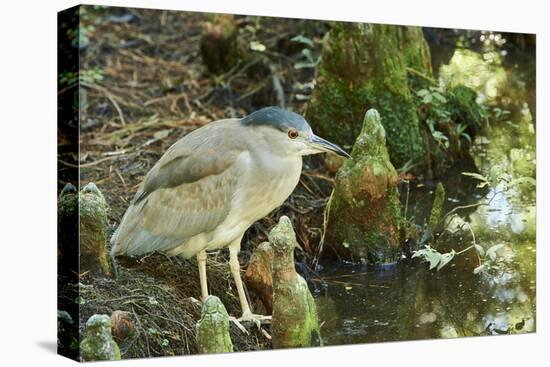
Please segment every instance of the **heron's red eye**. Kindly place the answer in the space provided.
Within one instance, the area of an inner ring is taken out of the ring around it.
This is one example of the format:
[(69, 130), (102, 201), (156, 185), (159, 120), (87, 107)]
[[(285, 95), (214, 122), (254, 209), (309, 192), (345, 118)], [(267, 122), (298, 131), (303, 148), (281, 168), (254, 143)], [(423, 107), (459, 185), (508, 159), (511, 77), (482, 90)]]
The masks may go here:
[(297, 130), (292, 129), (288, 131), (288, 137), (292, 139), (293, 139), (297, 138), (299, 134)]

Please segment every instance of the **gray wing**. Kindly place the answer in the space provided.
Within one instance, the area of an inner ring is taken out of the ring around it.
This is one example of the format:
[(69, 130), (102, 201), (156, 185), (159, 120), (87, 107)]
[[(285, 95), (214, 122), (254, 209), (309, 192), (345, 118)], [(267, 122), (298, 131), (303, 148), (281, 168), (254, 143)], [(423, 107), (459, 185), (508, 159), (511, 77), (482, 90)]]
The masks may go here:
[(111, 240), (113, 254), (138, 255), (153, 251), (168, 251), (180, 245), (186, 240), (200, 233), (207, 233), (215, 229), (228, 215), (239, 175), (236, 162), (244, 150), (225, 145), (223, 141), (212, 141), (210, 129), (204, 129), (201, 134), (188, 135), (172, 146), (147, 175), (132, 203), (125, 214), (121, 223)]

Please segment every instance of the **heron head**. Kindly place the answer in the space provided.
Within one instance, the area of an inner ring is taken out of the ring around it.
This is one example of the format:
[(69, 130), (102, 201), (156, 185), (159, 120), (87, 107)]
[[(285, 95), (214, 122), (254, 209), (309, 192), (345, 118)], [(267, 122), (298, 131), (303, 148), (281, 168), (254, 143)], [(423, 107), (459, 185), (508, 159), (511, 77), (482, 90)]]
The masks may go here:
[(243, 126), (252, 126), (265, 127), (264, 131), (268, 142), (279, 150), (283, 151), (288, 154), (300, 155), (301, 156), (327, 152), (350, 158), (349, 154), (337, 145), (326, 140), (314, 134), (311, 128), (305, 119), (300, 115), (293, 112), (276, 107), (267, 107), (254, 112), (240, 120)]

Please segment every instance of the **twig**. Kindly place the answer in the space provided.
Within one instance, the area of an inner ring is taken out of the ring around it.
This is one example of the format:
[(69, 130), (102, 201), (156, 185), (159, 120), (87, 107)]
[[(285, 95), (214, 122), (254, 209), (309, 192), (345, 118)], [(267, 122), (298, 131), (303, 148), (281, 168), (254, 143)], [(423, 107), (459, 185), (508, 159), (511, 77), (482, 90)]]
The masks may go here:
[(301, 173), (303, 174), (302, 175), (310, 177), (318, 178), (329, 182), (332, 183), (334, 183), (334, 179), (328, 176), (317, 173), (312, 173), (305, 171)]
[(120, 107), (114, 98), (114, 97), (109, 91), (107, 88), (91, 83), (80, 82), (82, 83), (79, 83), (83, 86), (93, 89), (97, 90), (105, 94), (105, 95), (113, 105), (118, 114), (121, 121), (122, 125), (126, 125), (126, 124), (122, 111)]
[(147, 333), (143, 327), (139, 318), (139, 317), (135, 311), (134, 307), (132, 307), (132, 311), (135, 318), (137, 322), (138, 326), (143, 332), (145, 338), (147, 349), (148, 357), (151, 357), (151, 354), (149, 340)]
[(303, 181), (305, 180), (300, 179), (300, 181), (299, 181), (306, 190), (307, 191), (312, 195), (315, 196), (315, 194), (309, 186)]
[(494, 193), (490, 199), (486, 202), (481, 202), (473, 204), (461, 206), (458, 206), (454, 208), (447, 213), (445, 215), (440, 222), (442, 222), (446, 220), (450, 215), (454, 214), (459, 210), (471, 208), (474, 208), (482, 206), (488, 206), (496, 196), (499, 192), (494, 192)]
[(318, 251), (314, 258), (312, 262), (312, 269), (316, 269), (321, 255), (323, 250), (323, 247), (327, 230), (328, 223), (328, 219), (330, 212), (331, 205), (334, 193), (334, 189), (333, 189), (327, 203), (327, 205), (323, 214), (323, 229), (321, 238), (319, 243), (318, 250)]
[(261, 90), (266, 85), (266, 81), (262, 81), (264, 82), (261, 82), (255, 87), (238, 97), (236, 100), (238, 102), (243, 101), (241, 100), (245, 99)]
[(404, 213), (404, 218), (406, 221), (407, 217), (407, 214), (409, 202), (410, 190), (410, 182), (409, 180), (405, 180), (405, 181), (407, 184), (406, 200), (405, 204)]
[[(468, 228), (472, 236), (472, 245), (458, 252), (457, 252), (456, 256), (457, 255), (461, 254), (476, 246), (477, 245), (476, 240), (475, 234), (470, 224), (466, 222), (466, 223), (468, 226)], [(482, 263), (481, 259), (477, 250), (476, 249), (476, 254), (478, 258), (479, 264), (481, 267)]]
[(195, 99), (193, 102), (200, 110), (213, 120), (217, 120), (217, 116), (216, 116), (209, 111), (209, 110), (204, 107), (200, 101), (201, 100)]
[(284, 91), (277, 73), (277, 69), (275, 65), (270, 63), (269, 67), (271, 72), (272, 80), (273, 87), (276, 93), (277, 99), (279, 102), (279, 106), (283, 109), (285, 109), (285, 98)]
[[(322, 280), (318, 279), (311, 279), (312, 282), (319, 282), (335, 284), (347, 286), (365, 287), (374, 288), (378, 288), (387, 289), (391, 288), (390, 286), (380, 285), (371, 284), (359, 283), (352, 283), (344, 281), (340, 281), (331, 279), (323, 278)], [(358, 275), (356, 274), (348, 274), (350, 277)], [(342, 276), (340, 277), (344, 277), (346, 276)]]
[(438, 83), (435, 79), (426, 75), (415, 69), (410, 67), (405, 67), (406, 71), (416, 75), (426, 80), (435, 85), (439, 84)]
[[(234, 74), (230, 76), (229, 77), (227, 81), (229, 83), (233, 81), (236, 77), (243, 73), (251, 67), (260, 62), (260, 57), (257, 57), (253, 59), (253, 60), (246, 64)], [(224, 78), (227, 76), (227, 74), (226, 74), (221, 77)]]
[(121, 121), (122, 125), (126, 125), (126, 123), (121, 109), (118, 104), (114, 99), (112, 95), (105, 89), (105, 93), (110, 102), (112, 103), (118, 114)]
[(117, 158), (116, 156), (111, 156), (103, 158), (92, 162), (81, 164), (75, 164), (58, 159), (58, 162), (62, 163), (62, 164), (70, 167), (77, 168), (90, 167), (109, 160)]
[[(153, 313), (149, 311), (144, 307), (132, 301), (127, 302), (130, 303), (134, 306), (138, 307), (140, 309), (145, 313), (156, 318), (159, 318), (176, 324), (183, 327), (184, 329), (188, 328), (181, 322), (175, 319), (163, 316), (157, 313)], [(162, 306), (160, 303), (158, 305)], [(167, 312), (165, 308), (164, 310), (166, 312)], [(134, 309), (133, 306), (132, 309)]]
[(117, 169), (116, 168), (115, 173), (116, 173), (118, 177), (121, 181), (124, 187), (127, 187), (127, 185), (124, 179), (120, 173), (121, 172)]
[(149, 296), (143, 295), (127, 295), (129, 296), (124, 296), (117, 298), (101, 300), (105, 303), (109, 303), (123, 301), (130, 299), (137, 298), (141, 298), (145, 299), (149, 298)]

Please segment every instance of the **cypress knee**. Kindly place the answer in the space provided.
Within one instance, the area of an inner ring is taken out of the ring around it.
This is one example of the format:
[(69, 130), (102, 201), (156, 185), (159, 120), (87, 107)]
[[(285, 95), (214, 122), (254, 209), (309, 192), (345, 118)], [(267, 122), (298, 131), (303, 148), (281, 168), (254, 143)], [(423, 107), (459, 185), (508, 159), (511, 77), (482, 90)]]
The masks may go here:
[(70, 274), (69, 268), (80, 273), (89, 271), (95, 274), (99, 273), (108, 276), (112, 275), (112, 269), (109, 259), (107, 247), (107, 221), (106, 210), (107, 206), (103, 195), (94, 183), (89, 183), (79, 193), (75, 186), (67, 184), (60, 194), (58, 200), (58, 256), (60, 269), (65, 273)]
[(318, 316), (315, 303), (304, 279), (296, 273), (294, 262), (294, 249), (297, 245), (296, 237), (290, 219), (283, 215), (276, 226), (270, 231), (269, 238), (274, 252), (272, 273), (273, 283), (273, 303), (272, 326), (273, 348), (282, 348), (320, 346), (322, 342), (319, 327)]
[(112, 271), (107, 248), (107, 226), (106, 203), (103, 195), (94, 183), (88, 183), (81, 191), (79, 195), (80, 235), (80, 272), (86, 271), (99, 272), (108, 276), (112, 276)]
[(80, 345), (81, 356), (84, 361), (119, 360), (121, 359), (120, 349), (112, 337), (111, 326), (111, 318), (106, 315), (93, 315), (88, 319), (84, 333), (84, 337)]
[(73, 319), (68, 312), (61, 310), (57, 310), (57, 323), (58, 333), (57, 346), (59, 353), (65, 356), (72, 356), (77, 354), (79, 346), (78, 341), (78, 328), (75, 324)]
[(230, 327), (229, 322), (229, 317), (225, 307), (218, 297), (210, 295), (206, 299), (202, 308), (201, 318), (197, 324), (197, 338), (198, 352), (203, 354), (212, 353), (224, 353), (233, 351), (233, 346), (229, 332)]
[[(78, 190), (74, 185), (67, 183), (59, 195), (57, 202), (58, 222), (58, 264), (59, 272), (69, 278), (73, 278), (74, 274), (78, 273), (79, 251), (78, 252), (79, 232), (78, 226), (79, 220), (79, 195)], [(77, 283), (77, 279), (70, 279)]]
[(240, 52), (238, 38), (238, 29), (233, 15), (225, 14), (220, 14), (211, 16), (211, 20), (204, 23), (200, 41), (200, 50), (202, 59), (209, 71), (215, 74), (220, 74), (229, 70), (238, 62)]
[(381, 122), (379, 113), (371, 108), (366, 114), (363, 123), (362, 129), (353, 147), (351, 155), (352, 159), (346, 161), (336, 175), (334, 192), (330, 205), (329, 221), (327, 233), (328, 242), (344, 259), (354, 262), (366, 262), (376, 264), (392, 263), (400, 259), (401, 249), (399, 236), (400, 216), (400, 204), (397, 186), (398, 182), (396, 171), (390, 161), (385, 140), (385, 130)]
[(262, 242), (255, 250), (249, 262), (244, 278), (248, 289), (253, 291), (261, 300), (268, 314), (271, 314), (272, 310), (272, 297), (273, 293), (272, 280), (272, 276), (271, 272), (273, 260), (273, 250), (269, 242)]

